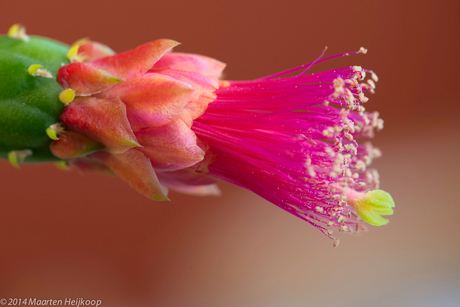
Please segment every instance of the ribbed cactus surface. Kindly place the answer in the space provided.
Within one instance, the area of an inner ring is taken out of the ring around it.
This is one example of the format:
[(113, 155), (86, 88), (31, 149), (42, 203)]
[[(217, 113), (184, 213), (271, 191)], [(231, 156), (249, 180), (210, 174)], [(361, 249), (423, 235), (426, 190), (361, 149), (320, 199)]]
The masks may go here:
[[(25, 162), (53, 161), (58, 159), (49, 151), (51, 140), (45, 131), (49, 126), (59, 122), (59, 116), (65, 106), (59, 100), (59, 94), (63, 89), (56, 79), (57, 70), (63, 65), (70, 63), (66, 56), (70, 46), (46, 38), (30, 36), (23, 39), (13, 38), (5, 35), (0, 37), (0, 157), (8, 158), (8, 153), (26, 151)], [(33, 72), (34, 64), (41, 65), (40, 71), (44, 76)]]

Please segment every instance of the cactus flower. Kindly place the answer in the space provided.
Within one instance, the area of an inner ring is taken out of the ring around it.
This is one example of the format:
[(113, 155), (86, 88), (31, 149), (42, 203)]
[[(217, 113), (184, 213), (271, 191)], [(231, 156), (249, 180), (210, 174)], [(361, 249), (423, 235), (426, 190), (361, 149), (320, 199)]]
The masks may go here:
[[(219, 195), (218, 180), (224, 180), (252, 191), (281, 208), (306, 221), (334, 240), (334, 247), (340, 242), (332, 236), (333, 230), (356, 233), (366, 229), (364, 223), (383, 225), (389, 221), (381, 216), (393, 214), (394, 202), (389, 194), (379, 189), (378, 172), (368, 167), (374, 159), (381, 155), (368, 141), (359, 143), (355, 139), (372, 138), (376, 129), (381, 130), (384, 125), (377, 112), (365, 112), (363, 105), (368, 99), (364, 92), (374, 92), (377, 76), (371, 71), (354, 66), (311, 74), (306, 73), (314, 64), (336, 57), (320, 58), (312, 63), (274, 75), (250, 81), (232, 81), (220, 80), (225, 63), (200, 55), (171, 52), (179, 43), (166, 39), (156, 40), (123, 53), (116, 53), (105, 45), (88, 40), (81, 40), (70, 46), (49, 39), (27, 35), (23, 27), (15, 24), (6, 35), (0, 37), (0, 156), (8, 159), (16, 168), (20, 163), (57, 161), (59, 165), (84, 171), (99, 171), (118, 175), (139, 192), (154, 200), (167, 200), (168, 189), (195, 195)], [(367, 52), (362, 48), (350, 55)]]

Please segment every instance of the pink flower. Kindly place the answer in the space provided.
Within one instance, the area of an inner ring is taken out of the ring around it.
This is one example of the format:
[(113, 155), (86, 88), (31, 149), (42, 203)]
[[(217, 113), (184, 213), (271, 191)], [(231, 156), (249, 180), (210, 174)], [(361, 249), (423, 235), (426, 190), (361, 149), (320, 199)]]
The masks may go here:
[[(363, 93), (367, 91), (373, 92), (377, 78), (373, 72), (356, 66), (312, 74), (305, 74), (312, 65), (325, 59), (281, 73), (252, 81), (219, 81), (225, 65), (217, 60), (198, 55), (170, 52), (177, 43), (170, 40), (158, 40), (124, 53), (116, 54), (107, 47), (91, 41), (80, 42), (72, 48), (69, 55), (73, 63), (63, 66), (58, 72), (58, 80), (66, 90), (61, 93), (61, 101), (69, 103), (60, 117), (66, 131), (58, 130), (59, 138), (50, 145), (53, 154), (68, 161), (69, 165), (82, 170), (94, 169), (114, 172), (143, 194), (155, 200), (167, 200), (167, 189), (198, 195), (220, 194), (216, 184), (219, 178), (250, 190), (292, 214), (310, 223), (332, 239), (332, 229), (351, 233), (365, 230), (363, 220), (373, 225), (383, 225), (389, 221), (380, 216), (393, 214), (394, 203), (389, 194), (378, 189), (379, 181), (377, 172), (368, 167), (373, 159), (380, 156), (380, 151), (367, 142), (359, 144), (355, 139), (373, 137), (374, 129), (380, 130), (384, 125), (377, 112), (367, 113), (361, 105), (368, 100)], [(366, 53), (364, 48), (355, 53)], [(366, 82), (366, 73), (372, 77)]]

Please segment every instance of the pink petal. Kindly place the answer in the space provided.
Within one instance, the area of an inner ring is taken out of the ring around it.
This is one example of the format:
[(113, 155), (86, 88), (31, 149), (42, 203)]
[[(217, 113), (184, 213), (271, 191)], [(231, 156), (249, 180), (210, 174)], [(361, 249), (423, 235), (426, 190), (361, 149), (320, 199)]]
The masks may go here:
[(126, 114), (126, 108), (119, 98), (99, 99), (92, 97), (77, 97), (74, 101), (67, 106), (61, 114), (60, 118), (67, 127), (76, 132), (81, 134), (98, 143), (104, 145), (109, 152), (114, 153), (122, 153), (132, 147), (138, 147), (140, 146), (136, 139), (128, 121)]
[(75, 91), (75, 95), (89, 95), (106, 90), (112, 87), (116, 84), (122, 82), (122, 81), (108, 72), (88, 65), (84, 63), (72, 63), (61, 67), (58, 71), (57, 78), (60, 84), (65, 88), (70, 88)]
[(88, 154), (94, 151), (102, 149), (103, 147), (89, 139), (77, 133), (70, 131), (66, 131), (58, 135), (59, 139), (51, 143), (50, 148), (51, 152), (57, 157), (61, 159), (68, 159), (80, 157), (84, 155)]
[(132, 79), (146, 72), (168, 51), (179, 44), (179, 43), (172, 40), (164, 39), (160, 39), (140, 46), (132, 50), (107, 57), (94, 60), (86, 63), (92, 66), (105, 70), (123, 80), (127, 80)]
[(194, 72), (204, 75), (204, 76), (217, 79), (221, 77), (223, 71), (226, 65), (220, 61), (207, 57), (199, 55), (183, 53), (169, 53), (171, 54), (166, 54), (153, 66), (152, 71), (157, 72), (161, 70), (172, 69)]
[(105, 164), (115, 173), (130, 184), (135, 189), (142, 194), (154, 200), (169, 200), (162, 189), (154, 170), (150, 163), (150, 160), (145, 157), (141, 152), (135, 149), (131, 149), (121, 154), (111, 154), (105, 151), (99, 151), (92, 154), (96, 159), (98, 159)]
[(99, 95), (99, 97), (119, 97), (126, 105), (129, 121), (135, 131), (144, 128), (162, 126), (178, 118), (194, 93), (192, 86), (188, 84), (167, 76), (159, 74), (146, 74), (141, 77), (133, 80), (124, 82)]
[(170, 171), (181, 169), (191, 166), (203, 160), (205, 153), (198, 145), (195, 133), (180, 120), (177, 120), (166, 125), (160, 127), (145, 129), (136, 132), (136, 136), (139, 142), (144, 147), (139, 149), (150, 159), (154, 168), (163, 171), (167, 170)]

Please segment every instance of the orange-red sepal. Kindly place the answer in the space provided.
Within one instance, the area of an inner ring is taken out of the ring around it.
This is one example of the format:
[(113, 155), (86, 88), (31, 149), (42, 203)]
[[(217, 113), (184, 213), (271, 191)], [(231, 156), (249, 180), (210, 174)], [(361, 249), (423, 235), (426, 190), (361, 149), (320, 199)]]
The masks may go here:
[(173, 77), (175, 79), (192, 85), (194, 89), (194, 93), (190, 98), (188, 103), (183, 110), (180, 117), (187, 125), (188, 127), (192, 126), (194, 120), (204, 114), (207, 108), (208, 104), (215, 100), (216, 96), (213, 92), (219, 88), (219, 83), (217, 79), (207, 77), (195, 72), (169, 69), (158, 71), (158, 73)]
[(121, 154), (111, 154), (105, 151), (99, 151), (92, 154), (92, 156), (104, 163), (106, 165), (115, 173), (130, 184), (135, 189), (142, 194), (154, 200), (169, 200), (165, 194), (152, 166), (149, 159), (146, 158), (143, 153), (135, 149), (131, 149)]
[(168, 69), (164, 70), (158, 71), (156, 73), (167, 75), (172, 77), (180, 81), (185, 82), (193, 86), (199, 95), (204, 92), (213, 92), (219, 88), (219, 80), (214, 78), (207, 77), (199, 73), (195, 72), (185, 71), (173, 69)]
[(145, 128), (162, 126), (178, 118), (194, 94), (194, 89), (190, 84), (177, 80), (169, 76), (160, 74), (148, 73), (138, 78), (124, 82), (98, 95), (98, 97), (119, 97), (125, 103), (128, 113), (128, 118), (132, 128), (135, 131)]
[(111, 153), (122, 153), (133, 147), (140, 147), (128, 121), (126, 113), (126, 107), (117, 96), (109, 99), (100, 99), (92, 97), (78, 97), (70, 104), (65, 108), (60, 117), (61, 121), (71, 130), (81, 134), (103, 146)]
[(103, 163), (101, 161), (94, 158), (89, 155), (87, 156), (76, 159), (68, 160), (67, 161), (68, 164), (71, 169), (75, 169), (80, 172), (84, 173), (89, 172), (93, 172), (100, 173), (108, 175), (115, 175), (114, 172)]
[(173, 69), (198, 73), (204, 76), (217, 79), (221, 77), (223, 71), (226, 65), (226, 64), (212, 58), (200, 55), (183, 53), (174, 53), (165, 54), (160, 60), (159, 59), (151, 69), (155, 72), (168, 69)]
[(146, 72), (168, 51), (179, 44), (178, 42), (166, 39), (160, 39), (140, 46), (132, 50), (123, 53), (119, 53), (112, 56), (102, 58), (87, 62), (90, 65), (107, 71), (123, 80), (127, 80), (132, 79)]
[(107, 46), (97, 42), (87, 40), (83, 40), (85, 41), (80, 44), (79, 45), (78, 52), (78, 56), (86, 62), (87, 61), (93, 60), (104, 57), (114, 55), (115, 53), (112, 49)]
[(214, 159), (208, 150), (205, 160), (191, 167), (171, 172), (157, 172), (157, 175), (161, 183), (168, 188), (177, 192), (200, 196), (209, 195), (220, 195), (220, 191), (216, 184), (218, 180), (207, 172), (207, 165)]
[(123, 81), (108, 72), (88, 65), (84, 63), (71, 63), (60, 68), (58, 71), (57, 77), (60, 84), (65, 88), (70, 88), (74, 91), (76, 95), (89, 95), (106, 90), (112, 87), (116, 84)]
[(58, 135), (59, 139), (51, 143), (50, 148), (51, 152), (57, 157), (61, 159), (70, 159), (80, 157), (88, 154), (95, 151), (102, 149), (103, 147), (95, 142), (77, 133), (70, 131), (66, 131)]

